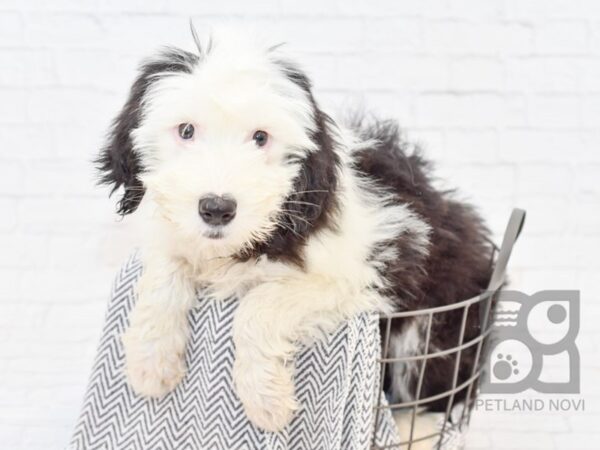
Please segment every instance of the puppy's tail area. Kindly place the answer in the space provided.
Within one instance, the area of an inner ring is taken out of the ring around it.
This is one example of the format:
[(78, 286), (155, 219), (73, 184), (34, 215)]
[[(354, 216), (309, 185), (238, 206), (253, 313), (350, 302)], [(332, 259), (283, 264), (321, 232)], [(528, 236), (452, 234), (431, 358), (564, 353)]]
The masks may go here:
[[(438, 424), (443, 417), (443, 413), (435, 413), (423, 411), (417, 411), (414, 424), (412, 439), (413, 444), (410, 446), (410, 450), (430, 450), (435, 449), (439, 439), (439, 435), (427, 439), (417, 440), (440, 432)], [(397, 410), (392, 413), (396, 424), (401, 441), (408, 441), (410, 437), (412, 416), (412, 409), (406, 410)], [(396, 448), (403, 450), (408, 450), (410, 445), (406, 444)]]

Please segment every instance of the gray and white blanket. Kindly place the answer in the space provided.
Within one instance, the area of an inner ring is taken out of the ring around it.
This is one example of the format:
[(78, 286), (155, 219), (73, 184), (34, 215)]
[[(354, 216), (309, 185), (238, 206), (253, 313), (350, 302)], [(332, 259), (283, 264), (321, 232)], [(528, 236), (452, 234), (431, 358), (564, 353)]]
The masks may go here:
[(143, 268), (135, 255), (121, 269), (114, 284), (102, 337), (81, 412), (69, 446), (70, 450), (333, 450), (365, 450), (400, 442), (389, 410), (384, 410), (373, 442), (375, 415), (374, 410), (379, 374), (377, 360), (380, 348), (377, 317), (372, 314), (362, 314), (347, 322), (324, 341), (302, 351), (297, 357), (295, 383), (301, 408), (286, 429), (279, 433), (264, 432), (249, 423), (233, 387), (231, 374), (234, 355), (231, 328), (237, 300), (219, 302), (200, 300), (189, 318), (192, 330), (187, 352), (188, 373), (183, 381), (171, 394), (160, 400), (145, 399), (134, 394), (126, 382), (123, 373), (124, 356), (120, 336), (126, 327), (129, 313), (135, 301), (134, 288)]

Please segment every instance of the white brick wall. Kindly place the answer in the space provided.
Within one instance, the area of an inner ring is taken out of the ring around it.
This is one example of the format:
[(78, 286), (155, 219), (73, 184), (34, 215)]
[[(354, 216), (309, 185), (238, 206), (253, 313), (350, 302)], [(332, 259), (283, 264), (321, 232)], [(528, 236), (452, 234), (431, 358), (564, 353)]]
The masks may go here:
[(115, 220), (113, 202), (106, 199), (106, 190), (94, 188), (91, 163), (108, 123), (122, 102), (138, 60), (160, 44), (190, 45), (187, 17), (194, 16), (198, 29), (222, 20), (265, 26), (292, 43), (314, 79), (320, 99), (330, 108), (358, 103), (400, 119), (412, 138), (423, 143), (438, 164), (440, 174), (480, 207), (498, 235), (513, 205), (529, 209), (528, 225), (511, 263), (515, 286), (532, 292), (548, 288), (582, 288), (583, 318), (579, 341), (584, 369), (583, 384), (587, 413), (556, 415), (481, 412), (475, 415), (469, 448), (597, 448), (600, 413), (599, 366), (600, 220), (600, 5), (596, 0), (514, 0), (314, 1), (268, 0), (170, 1), (3, 0), (0, 4), (0, 330), (0, 447), (14, 449), (59, 449), (66, 443), (86, 383), (103, 317), (104, 306), (114, 272), (130, 249), (125, 223)]

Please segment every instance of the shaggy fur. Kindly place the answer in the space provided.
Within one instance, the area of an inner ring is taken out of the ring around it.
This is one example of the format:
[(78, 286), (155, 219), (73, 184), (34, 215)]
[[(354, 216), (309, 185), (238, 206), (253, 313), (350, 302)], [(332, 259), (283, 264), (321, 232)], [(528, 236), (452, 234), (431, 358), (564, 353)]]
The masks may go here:
[[(386, 266), (383, 275), (389, 283), (384, 296), (396, 298), (395, 305), (398, 310), (416, 310), (449, 304), (475, 296), (486, 289), (490, 280), (492, 251), (487, 229), (471, 207), (453, 200), (451, 192), (441, 192), (433, 188), (429, 174), (431, 170), (418, 149), (409, 153), (407, 143), (402, 140), (396, 123), (385, 121), (366, 126), (359, 123), (356, 127), (363, 139), (377, 139), (377, 144), (358, 153), (355, 163), (361, 173), (396, 193), (398, 200), (407, 204), (430, 225), (429, 252), (425, 257), (411, 253), (411, 248), (403, 239), (394, 243), (405, 257)], [(392, 321), (391, 357), (422, 354), (427, 323), (421, 319), (396, 319)], [(434, 314), (430, 344), (430, 353), (458, 346), (463, 309)], [(389, 373), (385, 386), (393, 402), (414, 400), (419, 365), (398, 363)], [(421, 392), (422, 399), (451, 389), (455, 356), (428, 359), (426, 374)], [(480, 335), (479, 303), (470, 308), (467, 318), (464, 343)], [(462, 352), (458, 378), (459, 385), (472, 375), (475, 354), (473, 347)], [(430, 409), (437, 411), (445, 410), (449, 399), (445, 398), (428, 405)], [(466, 390), (456, 393), (455, 401), (463, 400)]]
[[(307, 75), (282, 53), (281, 47), (270, 47), (247, 36), (217, 35), (212, 46), (198, 54), (170, 48), (143, 64), (127, 101), (114, 122), (98, 161), (102, 182), (116, 190), (124, 186), (118, 212), (143, 216), (143, 274), (138, 287), (138, 300), (123, 340), (126, 356), (126, 375), (136, 393), (159, 398), (174, 388), (185, 374), (185, 347), (189, 334), (187, 315), (201, 290), (216, 301), (234, 295), (241, 299), (232, 330), (236, 349), (234, 375), (236, 391), (250, 420), (266, 430), (282, 430), (297, 409), (293, 383), (294, 357), (300, 345), (307, 345), (361, 311), (405, 311), (446, 304), (481, 293), (490, 277), (487, 232), (474, 210), (432, 187), (428, 165), (418, 152), (409, 152), (394, 122), (371, 120), (342, 126), (320, 110)], [(415, 319), (395, 322), (390, 357), (422, 352), (425, 324)], [(385, 384), (392, 401), (409, 400), (414, 396), (416, 365), (394, 363)], [(198, 215), (198, 201), (207, 196), (228, 197), (236, 202), (235, 218), (223, 226), (209, 223)], [(461, 320), (454, 312), (435, 318), (431, 348), (442, 349), (456, 345)], [(433, 395), (447, 389), (453, 370), (453, 357), (429, 363), (422, 396)], [(459, 381), (470, 375), (474, 356), (466, 351), (462, 358)], [(468, 318), (467, 337), (477, 335), (480, 325), (475, 307)], [(192, 124), (195, 135), (184, 139), (178, 130)], [(255, 141), (257, 129), (268, 133), (267, 143)], [(443, 410), (444, 400), (431, 407)]]

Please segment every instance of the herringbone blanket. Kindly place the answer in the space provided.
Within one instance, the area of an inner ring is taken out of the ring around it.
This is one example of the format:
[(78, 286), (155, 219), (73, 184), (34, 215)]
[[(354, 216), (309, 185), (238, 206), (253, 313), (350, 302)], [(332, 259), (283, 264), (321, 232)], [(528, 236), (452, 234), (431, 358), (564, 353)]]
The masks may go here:
[[(181, 384), (168, 396), (160, 400), (143, 399), (135, 395), (125, 381), (123, 370), (124, 356), (120, 338), (127, 325), (128, 315), (135, 301), (134, 288), (142, 270), (141, 262), (134, 256), (123, 267), (117, 277), (109, 303), (103, 334), (80, 416), (69, 447), (74, 450), (302, 450), (368, 450), (373, 443), (374, 406), (378, 376), (379, 335), (376, 315), (363, 314), (346, 323), (326, 340), (302, 351), (297, 360), (295, 382), (301, 408), (286, 429), (280, 433), (264, 432), (252, 425), (246, 417), (233, 388), (231, 375), (234, 353), (231, 331), (233, 317), (237, 304), (235, 300), (219, 302), (200, 299), (190, 318), (192, 331), (187, 353), (188, 374)], [(380, 444), (399, 442), (392, 419), (387, 410), (377, 433)]]

